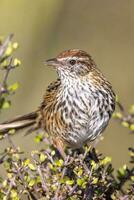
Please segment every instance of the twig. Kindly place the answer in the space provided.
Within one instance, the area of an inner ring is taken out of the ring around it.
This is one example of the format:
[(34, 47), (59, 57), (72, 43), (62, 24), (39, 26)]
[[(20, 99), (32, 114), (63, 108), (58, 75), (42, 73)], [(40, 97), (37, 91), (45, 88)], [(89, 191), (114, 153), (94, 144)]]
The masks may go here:
[(119, 102), (116, 102), (117, 105), (122, 113), (126, 112), (125, 111), (124, 106), (120, 103), (122, 102), (117, 101)]
[(12, 70), (13, 69), (12, 64), (12, 58), (10, 58), (8, 66), (7, 65), (6, 70), (3, 80), (3, 85), (2, 83), (3, 87), (6, 87), (6, 84), (10, 70)]
[(44, 176), (39, 165), (38, 164), (37, 169), (38, 173), (41, 179), (42, 188), (45, 193), (47, 190), (47, 186), (46, 185)]
[(0, 158), (0, 164), (2, 164), (7, 156), (7, 153), (5, 152), (3, 153), (1, 154), (3, 154)]
[(5, 68), (5, 72), (4, 77), (2, 83), (0, 83), (0, 99), (3, 93), (7, 93), (7, 88), (6, 90), (7, 84), (7, 80), (10, 72), (14, 67), (12, 65), (12, 58), (10, 58), (8, 66)]
[(30, 198), (28, 195), (28, 200), (31, 200), (32, 197), (32, 200), (38, 200), (32, 192), (28, 190), (28, 192), (30, 196)]
[(16, 178), (16, 176), (14, 176), (10, 181), (9, 187), (6, 195), (6, 199), (9, 199), (9, 197), (11, 190), (14, 186), (14, 182)]
[(76, 183), (71, 190), (66, 196), (61, 199), (64, 200), (65, 200), (69, 197), (71, 197), (78, 187), (78, 185)]
[[(67, 167), (66, 167), (68, 163), (70, 156), (68, 155), (64, 163), (64, 167), (65, 166), (62, 171), (61, 179), (63, 179), (66, 173), (67, 169)], [(61, 183), (59, 181), (58, 183), (58, 187), (54, 198), (52, 199), (55, 200), (59, 200), (59, 195)]]
[(5, 137), (10, 145), (11, 145), (14, 150), (17, 151), (17, 148), (13, 142), (9, 134), (6, 134)]
[(45, 152), (52, 164), (54, 165), (54, 161), (51, 155), (46, 151), (47, 152)]
[(47, 191), (47, 187), (45, 182), (45, 178), (41, 170), (40, 163), (39, 165), (34, 156), (35, 155), (31, 155), (35, 164), (37, 168), (37, 171), (41, 179), (42, 188), (45, 193)]
[(130, 180), (131, 176), (134, 176), (134, 168), (132, 168), (132, 169), (128, 171), (126, 176), (120, 180), (120, 182), (118, 184), (118, 188), (121, 192), (122, 190), (122, 194), (123, 192), (122, 188), (127, 181)]
[(10, 34), (6, 39), (2, 45), (0, 47), (0, 59), (2, 57), (9, 43), (12, 39), (14, 35), (15, 34)]

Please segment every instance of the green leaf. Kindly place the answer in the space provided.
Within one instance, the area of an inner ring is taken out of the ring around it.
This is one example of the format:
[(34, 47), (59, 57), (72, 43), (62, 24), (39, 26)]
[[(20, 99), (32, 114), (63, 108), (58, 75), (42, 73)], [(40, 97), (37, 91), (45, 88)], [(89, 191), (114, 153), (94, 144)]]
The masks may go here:
[(13, 84), (8, 87), (8, 90), (12, 92), (16, 91), (18, 89), (19, 85), (17, 82)]
[(106, 156), (108, 157), (106, 157), (102, 160), (100, 162), (101, 165), (108, 165), (106, 164), (111, 163), (112, 159), (113, 158)]
[(61, 167), (63, 165), (64, 161), (61, 159), (55, 161), (56, 166)]
[(116, 118), (121, 119), (122, 118), (122, 114), (119, 112), (114, 112), (112, 115), (113, 118)]
[(2, 184), (4, 188), (5, 187), (7, 186), (7, 180), (5, 179)]
[(52, 150), (51, 153), (52, 156), (56, 155), (55, 154), (55, 150)]
[(10, 43), (5, 52), (5, 56), (10, 56), (12, 54), (13, 50), (12, 46), (11, 45)]
[(36, 170), (35, 166), (31, 163), (29, 163), (28, 166), (32, 171)]
[(41, 162), (44, 162), (47, 157), (47, 156), (42, 153), (40, 154), (40, 158), (39, 158)]
[(21, 65), (21, 61), (19, 59), (15, 58), (13, 62), (13, 64), (16, 68), (17, 67)]
[(134, 181), (134, 176), (131, 176), (131, 179), (133, 183)]
[(98, 180), (98, 178), (97, 177), (93, 177), (92, 185), (93, 184), (97, 184)]
[(134, 131), (134, 124), (131, 124), (130, 126), (130, 130), (133, 131)]
[(68, 185), (73, 185), (74, 184), (74, 180), (67, 180), (66, 183)]
[(97, 163), (96, 164), (94, 160), (91, 160), (91, 165), (93, 170), (94, 168), (94, 171), (97, 167), (98, 166)]
[(129, 126), (129, 123), (125, 121), (124, 121), (121, 123), (123, 127), (124, 126), (126, 128), (130, 127)]
[(12, 200), (19, 200), (18, 193), (17, 195), (17, 190), (13, 189), (12, 188), (10, 196)]
[(13, 49), (16, 50), (19, 46), (20, 45), (16, 42), (15, 41), (12, 45)]
[(7, 132), (12, 135), (15, 134), (15, 129), (11, 129)]
[(4, 101), (2, 105), (2, 109), (8, 109), (10, 107), (11, 103), (10, 101)]
[(134, 105), (132, 105), (129, 110), (130, 114), (134, 114)]
[(119, 102), (119, 99), (117, 95), (116, 96), (116, 102)]
[(83, 174), (83, 170), (84, 169), (80, 168), (77, 174), (79, 176), (81, 176)]
[(84, 180), (79, 178), (77, 180), (77, 185), (80, 186), (83, 184)]
[(32, 187), (35, 183), (35, 179), (31, 179), (28, 185), (28, 186)]
[(25, 159), (23, 162), (24, 167), (28, 166), (30, 162), (30, 159)]
[(118, 171), (119, 176), (123, 177), (124, 176), (125, 176), (127, 168), (126, 164), (125, 166), (124, 164), (123, 167), (119, 168)]
[(36, 143), (38, 143), (42, 141), (43, 137), (43, 135), (41, 134), (40, 134), (36, 135), (36, 137), (34, 139)]

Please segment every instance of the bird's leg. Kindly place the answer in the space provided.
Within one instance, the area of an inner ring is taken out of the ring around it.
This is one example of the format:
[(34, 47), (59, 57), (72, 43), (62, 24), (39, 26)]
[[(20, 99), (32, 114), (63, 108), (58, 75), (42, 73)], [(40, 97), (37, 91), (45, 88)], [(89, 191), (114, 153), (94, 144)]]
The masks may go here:
[(62, 140), (60, 139), (58, 138), (60, 137), (55, 137), (57, 138), (53, 139), (53, 143), (56, 148), (59, 152), (61, 156), (62, 156), (64, 160), (66, 159), (66, 155), (64, 149), (64, 144)]

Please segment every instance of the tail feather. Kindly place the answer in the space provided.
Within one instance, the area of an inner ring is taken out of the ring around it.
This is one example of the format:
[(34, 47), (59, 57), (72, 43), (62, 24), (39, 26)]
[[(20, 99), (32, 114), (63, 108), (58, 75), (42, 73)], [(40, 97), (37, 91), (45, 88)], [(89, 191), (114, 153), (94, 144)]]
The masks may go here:
[(9, 131), (10, 129), (14, 129), (16, 130), (31, 126), (35, 124), (36, 123), (37, 115), (38, 117), (37, 111), (33, 112), (32, 112), (25, 115), (19, 116), (11, 120), (6, 121), (0, 124), (0, 131), (1, 133), (5, 133)]

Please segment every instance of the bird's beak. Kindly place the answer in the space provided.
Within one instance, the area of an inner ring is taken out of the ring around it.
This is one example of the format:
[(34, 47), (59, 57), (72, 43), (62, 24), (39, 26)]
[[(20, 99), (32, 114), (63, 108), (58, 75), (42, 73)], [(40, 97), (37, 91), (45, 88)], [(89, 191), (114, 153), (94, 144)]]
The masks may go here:
[(49, 59), (45, 61), (45, 65), (50, 66), (56, 67), (59, 66), (59, 61), (55, 58), (51, 58), (53, 59)]

